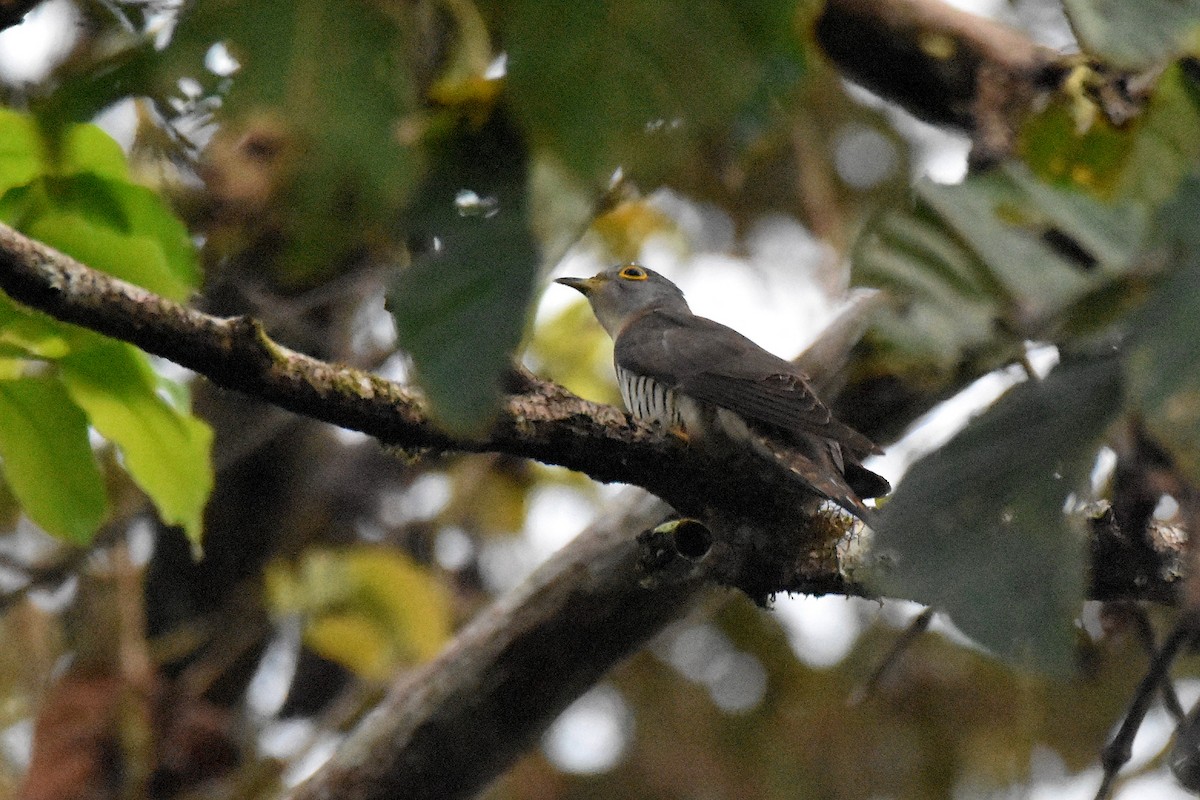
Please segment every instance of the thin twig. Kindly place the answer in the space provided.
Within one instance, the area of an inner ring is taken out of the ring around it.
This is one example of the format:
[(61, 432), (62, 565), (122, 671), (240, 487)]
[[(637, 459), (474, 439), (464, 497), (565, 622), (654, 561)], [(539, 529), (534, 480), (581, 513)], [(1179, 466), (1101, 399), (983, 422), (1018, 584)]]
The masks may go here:
[(902, 656), (928, 628), (934, 615), (934, 608), (928, 607), (913, 619), (893, 644), (890, 650), (865, 683), (852, 693), (848, 701), (848, 705), (857, 705), (873, 694), (886, 676), (893, 668)]
[(1117, 775), (1120, 769), (1131, 757), (1133, 741), (1158, 689), (1166, 680), (1175, 659), (1183, 648), (1195, 641), (1200, 631), (1200, 618), (1194, 614), (1186, 614), (1178, 623), (1155, 656), (1135, 692), (1130, 706), (1117, 733), (1101, 753), (1101, 764), (1104, 770), (1103, 779), (1094, 800), (1107, 800), (1111, 797)]

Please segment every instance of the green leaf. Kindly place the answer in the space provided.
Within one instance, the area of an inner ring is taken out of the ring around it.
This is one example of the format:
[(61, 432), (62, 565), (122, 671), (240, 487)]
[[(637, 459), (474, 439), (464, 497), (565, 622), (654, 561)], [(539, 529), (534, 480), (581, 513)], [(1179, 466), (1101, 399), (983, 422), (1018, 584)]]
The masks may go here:
[(13, 493), (30, 519), (47, 531), (75, 544), (86, 545), (93, 538), (106, 514), (106, 501), (103, 480), (89, 443), (87, 419), (57, 380), (39, 377), (0, 380), (0, 466)]
[(38, 131), (36, 123), (30, 116), (6, 109), (0, 109), (0, 196), (12, 187), (24, 185), (45, 171), (44, 150)]
[(516, 115), (535, 145), (549, 147), (585, 180), (602, 187), (618, 166), (640, 179), (665, 174), (692, 156), (696, 147), (754, 99), (761, 108), (764, 82), (786, 87), (802, 70), (794, 51), (785, 48), (796, 9), (795, 3), (767, 2), (745, 4), (707, 0), (617, 0), (549, 4), (533, 0), (520, 0), (508, 6), (504, 39), (508, 56), (508, 87)]
[[(11, 188), (24, 185), (41, 176), (55, 174), (66, 175), (86, 172), (116, 179), (127, 179), (128, 170), (124, 154), (115, 140), (94, 124), (70, 125), (63, 131), (61, 144), (56, 150), (41, 130), (36, 120), (30, 115), (0, 108), (0, 197)], [(56, 160), (52, 155), (55, 151), (59, 154)]]
[(1116, 68), (1137, 69), (1160, 64), (1183, 52), (1187, 43), (1186, 37), (1200, 27), (1200, 2), (1196, 0), (1140, 0), (1134, 3), (1123, 0), (1064, 0), (1064, 8), (1083, 50)]
[(398, 278), (389, 299), (401, 345), (411, 354), (421, 383), (440, 422), (460, 433), (479, 433), (497, 412), (502, 379), (522, 337), (538, 274), (539, 252), (530, 228), (526, 187), (527, 171), (524, 144), (502, 115), (496, 115), (479, 130), (464, 122), (442, 141), (438, 160), (411, 213), (411, 231), (432, 244)]
[(130, 177), (125, 155), (119, 144), (100, 127), (90, 124), (75, 124), (67, 127), (63, 133), (63, 141), (61, 149), (61, 160), (55, 168), (47, 171), (66, 175), (70, 174), (87, 173), (108, 178), (126, 180)]
[(917, 202), (881, 215), (862, 235), (853, 257), (854, 282), (886, 288), (898, 301), (892, 314), (882, 318), (870, 335), (894, 368), (949, 370), (968, 358), (984, 369), (1007, 362), (1020, 353), (1027, 339), (1051, 340), (1073, 332), (1062, 329), (1062, 321), (1074, 305), (1129, 273), (1144, 237), (1147, 215), (1139, 204), (1108, 205), (1077, 191), (1050, 186), (1015, 167), (972, 176), (955, 187), (923, 182), (916, 187)]
[(56, 359), (66, 355), (70, 348), (65, 326), (50, 317), (29, 310), (17, 304), (4, 294), (0, 292), (0, 357), (21, 358)]
[(119, 448), (125, 469), (155, 505), (164, 522), (182, 527), (191, 541), (197, 545), (201, 542), (203, 513), (214, 482), (211, 458), (212, 432), (207, 424), (165, 400), (160, 391), (163, 380), (151, 368), (145, 355), (130, 345), (97, 337), (93, 346), (70, 354), (60, 362), (61, 378), (72, 400), (84, 411), (97, 431)]
[(1161, 211), (1158, 221), (1158, 243), (1166, 253), (1169, 271), (1159, 287), (1132, 321), (1133, 352), (1130, 361), (1131, 394), (1135, 397), (1144, 422), (1157, 439), (1166, 446), (1178, 465), (1196, 482), (1200, 482), (1200, 350), (1197, 346), (1196, 312), (1200, 305), (1200, 178), (1194, 175), (1184, 182), (1175, 200)]
[(1016, 387), (945, 446), (915, 463), (884, 507), (876, 525), (868, 583), (879, 594), (914, 599), (946, 611), (961, 630), (1003, 659), (1055, 672), (1065, 672), (1071, 663), (1072, 620), (1082, 599), (1084, 572), (1084, 537), (1067, 522), (1063, 509), (1069, 493), (1085, 485), (1101, 435), (1121, 407), (1122, 382), (1120, 358), (1110, 355), (1062, 362), (1045, 380), (1030, 380)]
[[(21, 307), (0, 294), (0, 357), (59, 360), (68, 395), (58, 383), (54, 402), (47, 398), (45, 411), (78, 421), (79, 440), (91, 472), (78, 470), (85, 487), (57, 484), (50, 478), (41, 481), (42, 493), (31, 493), (29, 478), (40, 464), (22, 468), (18, 459), (13, 490), (32, 518), (54, 533), (85, 543), (90, 538), (104, 510), (103, 486), (96, 498), (86, 490), (100, 483), (88, 444), (85, 410), (95, 428), (121, 449), (126, 469), (155, 503), (165, 521), (183, 526), (193, 541), (200, 542), (202, 511), (213, 481), (210, 462), (211, 432), (205, 424), (166, 402), (158, 393), (161, 382), (138, 350), (68, 326)], [(93, 125), (67, 125), (60, 130), (61, 138), (52, 143), (28, 116), (0, 110), (0, 186), (6, 190), (0, 200), (0, 219), (89, 265), (179, 301), (187, 298), (200, 282), (196, 251), (184, 226), (154, 192), (128, 182), (124, 155), (113, 140)], [(18, 446), (82, 460), (78, 446), (73, 451), (59, 440), (78, 432), (63, 422), (61, 435), (50, 422), (40, 426), (30, 424)], [(64, 502), (59, 518), (52, 517), (55, 493), (79, 498), (78, 503)]]
[[(287, 285), (308, 285), (326, 277), (346, 259), (389, 239), (394, 223), (421, 169), (416, 149), (400, 144), (400, 125), (421, 126), (408, 116), (416, 111), (416, 93), (410, 73), (410, 28), (415, 27), (402, 6), (383, 6), (369, 0), (204, 0), (193, 5), (183, 17), (165, 54), (159, 79), (164, 94), (172, 92), (180, 76), (215, 84), (204, 63), (211, 48), (221, 42), (239, 65), (222, 97), (218, 116), (224, 136), (233, 141), (268, 137), (273, 153), (258, 158), (254, 165), (267, 171), (279, 205), (268, 218), (283, 229), (285, 245), (278, 278)], [(240, 165), (221, 162), (218, 147), (209, 149), (219, 157), (209, 168), (236, 170)]]
[(94, 268), (136, 284), (174, 300), (185, 300), (199, 284), (200, 276), (197, 254), (185, 227), (157, 195), (143, 187), (93, 174), (79, 174), (67, 177), (46, 177), (12, 190), (0, 199), (0, 218), (32, 237), (36, 238)]

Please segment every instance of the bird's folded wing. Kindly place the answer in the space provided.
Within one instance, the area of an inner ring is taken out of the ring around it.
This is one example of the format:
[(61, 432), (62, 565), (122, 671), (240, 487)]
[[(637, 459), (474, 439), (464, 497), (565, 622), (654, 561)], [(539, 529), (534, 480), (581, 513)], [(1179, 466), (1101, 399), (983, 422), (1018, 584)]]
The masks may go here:
[(680, 383), (679, 390), (695, 398), (733, 411), (744, 417), (791, 433), (818, 436), (841, 444), (857, 461), (879, 451), (878, 447), (866, 437), (836, 419), (808, 387), (805, 381), (797, 376), (783, 373), (773, 373), (759, 377), (742, 377), (714, 371), (705, 371), (689, 377)]
[(788, 362), (772, 354), (726, 326), (699, 316), (653, 313), (633, 322), (617, 341), (616, 361), (625, 369), (652, 378), (691, 397), (730, 410), (748, 419), (795, 434), (813, 435), (841, 443), (857, 461), (880, 449), (863, 435), (835, 419), (811, 389), (802, 374)]

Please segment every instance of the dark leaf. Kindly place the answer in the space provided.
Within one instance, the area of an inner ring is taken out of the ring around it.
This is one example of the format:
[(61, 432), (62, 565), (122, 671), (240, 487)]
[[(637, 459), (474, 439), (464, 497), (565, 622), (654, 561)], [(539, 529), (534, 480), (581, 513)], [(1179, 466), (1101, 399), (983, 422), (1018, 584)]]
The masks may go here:
[(869, 582), (881, 594), (915, 599), (944, 611), (968, 635), (1003, 659), (1057, 672), (1069, 667), (1072, 638), (1071, 622), (1081, 602), (1084, 583), (1083, 540), (1064, 514), (1064, 503), (1089, 475), (1100, 436), (1120, 408), (1122, 393), (1121, 362), (1116, 355), (1066, 360), (1043, 381), (1031, 380), (1015, 388), (946, 445), (915, 464), (881, 512), (876, 531)]
[(1137, 69), (1158, 64), (1181, 52), (1185, 46), (1185, 37), (1200, 19), (1200, 3), (1195, 0), (1140, 0), (1136, 2), (1121, 0), (1064, 0), (1063, 5), (1083, 49), (1088, 53), (1116, 67)]
[(584, 179), (602, 186), (618, 166), (639, 178), (660, 176), (687, 159), (704, 138), (757, 98), (756, 108), (768, 107), (766, 85), (785, 87), (800, 74), (801, 63), (785, 44), (792, 34), (796, 4), (775, 2), (744, 4), (707, 0), (699, 2), (635, 0), (549, 4), (531, 0), (511, 4), (504, 29), (508, 61), (509, 86), (516, 115), (535, 143), (552, 149)]
[(459, 432), (479, 432), (497, 411), (501, 380), (521, 339), (538, 274), (539, 252), (530, 228), (527, 198), (527, 159), (523, 140), (501, 113), (479, 128), (464, 121), (441, 141), (431, 173), (410, 214), (410, 233), (429, 244), (400, 275), (389, 298), (401, 344), (411, 354), (421, 383), (442, 423)]
[(1158, 239), (1168, 262), (1169, 271), (1161, 285), (1133, 321), (1133, 350), (1130, 362), (1131, 392), (1136, 398), (1145, 423), (1194, 482), (1200, 482), (1200, 346), (1200, 326), (1197, 322), (1197, 310), (1200, 306), (1200, 178), (1193, 176), (1184, 182), (1176, 199), (1161, 211), (1158, 221)]

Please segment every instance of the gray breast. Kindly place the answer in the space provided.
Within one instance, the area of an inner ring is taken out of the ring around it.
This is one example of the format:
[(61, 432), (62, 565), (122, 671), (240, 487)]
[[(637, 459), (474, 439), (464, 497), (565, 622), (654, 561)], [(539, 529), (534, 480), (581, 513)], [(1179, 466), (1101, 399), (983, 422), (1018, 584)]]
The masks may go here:
[(684, 419), (673, 391), (649, 377), (636, 375), (618, 366), (616, 370), (621, 395), (627, 409), (637, 419), (649, 422), (656, 422), (669, 427), (684, 427)]

